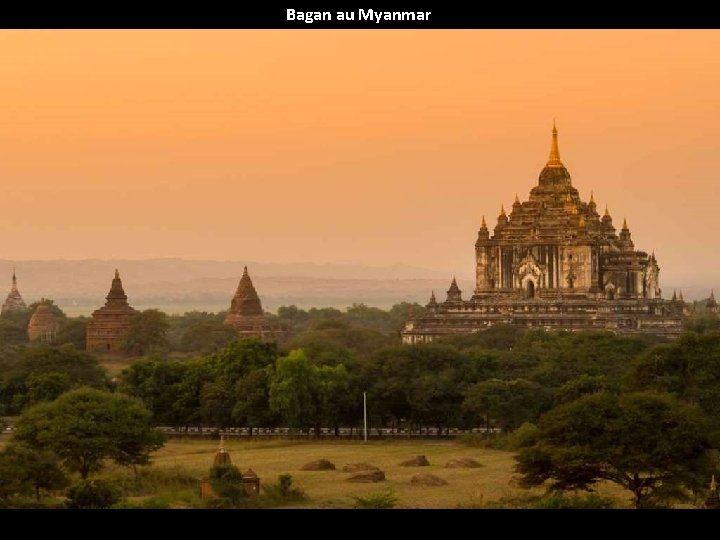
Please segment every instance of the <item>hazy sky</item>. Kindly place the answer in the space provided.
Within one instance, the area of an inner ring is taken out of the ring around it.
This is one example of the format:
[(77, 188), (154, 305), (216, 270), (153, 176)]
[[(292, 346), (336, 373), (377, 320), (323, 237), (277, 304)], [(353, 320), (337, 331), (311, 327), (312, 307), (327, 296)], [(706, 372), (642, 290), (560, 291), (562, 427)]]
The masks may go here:
[(656, 251), (665, 280), (697, 274), (715, 275), (720, 264), (717, 236), (720, 229), (720, 31), (235, 31), (0, 31), (0, 151), (2, 259), (171, 256), (274, 261), (354, 262), (375, 265), (406, 263), (471, 275), (477, 227), (483, 213), (493, 227), (501, 204), (511, 205), (516, 192), (525, 200), (547, 158), (553, 117), (557, 118), (561, 156), (584, 200), (592, 189), (601, 211), (607, 202), (617, 227), (626, 215), (637, 248)]

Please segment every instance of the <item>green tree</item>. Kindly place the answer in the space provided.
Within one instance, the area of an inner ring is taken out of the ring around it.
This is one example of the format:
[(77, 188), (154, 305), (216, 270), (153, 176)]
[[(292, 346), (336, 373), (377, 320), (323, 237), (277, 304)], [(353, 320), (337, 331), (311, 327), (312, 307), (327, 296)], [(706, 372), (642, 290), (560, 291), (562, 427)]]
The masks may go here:
[[(52, 385), (65, 385), (69, 379), (71, 388), (87, 385), (98, 388), (106, 388), (108, 384), (107, 373), (99, 364), (96, 358), (83, 351), (79, 351), (71, 345), (63, 345), (58, 347), (42, 344), (36, 346), (13, 349), (0, 354), (0, 407), (5, 414), (17, 414), (27, 403), (35, 401), (40, 396), (38, 392), (45, 392)], [(30, 383), (35, 385), (33, 397), (28, 395), (28, 378), (34, 375), (35, 379)], [(46, 394), (42, 399), (50, 399), (50, 395)], [(42, 377), (45, 373), (49, 377)]]
[(269, 402), (271, 410), (282, 415), (288, 426), (294, 428), (304, 428), (312, 426), (316, 423), (317, 405), (316, 395), (318, 390), (318, 381), (317, 370), (311, 363), (304, 351), (300, 350), (295, 350), (290, 352), (288, 356), (282, 357), (277, 360), (275, 372), (271, 378), (269, 394)]
[(99, 480), (88, 480), (84, 479), (69, 488), (66, 494), (68, 499), (67, 507), (73, 509), (105, 509), (120, 501), (120, 493), (113, 485), (105, 481)]
[(534, 382), (521, 379), (508, 381), (497, 379), (491, 379), (476, 384), (467, 389), (463, 403), (463, 409), (484, 420), (486, 427), (490, 426), (492, 420), (496, 420), (504, 431), (509, 431), (518, 427), (524, 422), (531, 422), (535, 421), (548, 402), (542, 387)]
[(236, 466), (229, 464), (214, 465), (210, 470), (209, 479), (214, 492), (221, 498), (226, 500), (233, 505), (237, 504), (246, 494), (242, 481), (243, 477), (240, 471)]
[(232, 413), (233, 421), (249, 428), (252, 436), (252, 427), (265, 427), (278, 425), (279, 416), (271, 410), (269, 404), (269, 381), (272, 370), (265, 368), (252, 371), (237, 381), (235, 389), (235, 403)]
[(167, 335), (170, 325), (166, 314), (156, 309), (149, 309), (144, 311), (135, 313), (131, 316), (129, 329), (122, 348), (126, 353), (131, 354), (143, 355), (154, 348), (166, 348), (168, 345)]
[(67, 479), (59, 465), (57, 456), (51, 452), (34, 450), (23, 445), (9, 444), (0, 454), (0, 498), (16, 495), (26, 495), (33, 493), (38, 501), (41, 501), (42, 490), (54, 490), (64, 488), (67, 484)]
[(61, 345), (65, 343), (74, 345), (77, 350), (85, 350), (86, 340), (86, 333), (87, 317), (80, 317), (78, 318), (66, 318), (60, 320), (59, 328), (54, 342)]
[(549, 480), (551, 489), (558, 490), (590, 489), (598, 480), (606, 480), (617, 484), (631, 491), (637, 507), (676, 497), (682, 497), (685, 490), (704, 485), (711, 471), (707, 450), (712, 446), (708, 434), (708, 422), (702, 411), (696, 406), (680, 402), (668, 394), (650, 393), (637, 393), (621, 395), (599, 392), (556, 407), (541, 418), (533, 445), (522, 449), (517, 458), (517, 470), (523, 474), (523, 486), (538, 486)]
[(35, 448), (56, 452), (68, 470), (79, 472), (83, 479), (101, 468), (103, 460), (112, 459), (121, 465), (140, 465), (149, 463), (149, 454), (163, 445), (164, 435), (150, 425), (150, 412), (134, 399), (123, 395), (116, 395), (89, 388), (82, 388), (65, 393), (53, 402), (39, 404), (26, 410), (17, 422), (14, 438)]
[(203, 321), (186, 328), (181, 337), (180, 342), (180, 349), (184, 351), (193, 352), (199, 352), (207, 354), (216, 352), (226, 346), (233, 341), (237, 339), (237, 331), (233, 328), (224, 324), (220, 321), (210, 320), (212, 321)]
[(43, 401), (52, 401), (73, 387), (73, 382), (66, 373), (55, 371), (48, 372), (33, 372), (28, 375), (25, 382), (27, 389), (27, 399), (30, 404), (37, 403)]

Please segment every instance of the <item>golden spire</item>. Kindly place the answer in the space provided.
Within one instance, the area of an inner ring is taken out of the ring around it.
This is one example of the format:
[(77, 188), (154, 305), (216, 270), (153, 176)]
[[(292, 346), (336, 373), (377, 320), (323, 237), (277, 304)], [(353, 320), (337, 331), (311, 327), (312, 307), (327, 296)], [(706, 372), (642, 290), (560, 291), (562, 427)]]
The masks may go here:
[(604, 216), (606, 217), (610, 217), (609, 211), (607, 205), (606, 206)]
[(594, 196), (593, 191), (591, 191), (591, 195), (590, 200), (589, 202), (593, 204), (595, 203), (594, 200)]
[(516, 192), (515, 196), (515, 200), (514, 204), (520, 204), (519, 198)]
[(623, 229), (628, 229), (626, 218), (624, 218), (623, 227)]
[(483, 214), (481, 225), (481, 229), (483, 229), (487, 228), (487, 227), (484, 215)]
[(560, 160), (560, 157), (558, 143), (558, 132), (554, 120), (553, 126), (551, 147), (548, 161), (546, 167), (564, 167)]
[(500, 217), (501, 216), (506, 216), (506, 211), (505, 213), (504, 205), (501, 205)]

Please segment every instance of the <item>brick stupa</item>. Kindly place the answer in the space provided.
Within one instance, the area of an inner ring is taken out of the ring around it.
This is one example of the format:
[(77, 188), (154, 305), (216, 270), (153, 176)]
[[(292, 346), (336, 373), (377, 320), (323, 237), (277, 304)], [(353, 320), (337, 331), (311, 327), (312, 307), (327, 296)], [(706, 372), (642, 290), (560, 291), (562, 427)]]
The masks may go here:
[(253, 285), (246, 265), (235, 294), (232, 299), (229, 312), (224, 320), (224, 324), (235, 328), (241, 337), (253, 337), (268, 338), (277, 337), (283, 333), (283, 329), (269, 322), (263, 311), (260, 299)]
[(17, 312), (26, 310), (27, 306), (19, 292), (17, 286), (17, 281), (15, 271), (13, 268), (12, 285), (11, 290), (3, 304), (0, 314), (3, 315), (10, 312)]
[(49, 303), (43, 298), (37, 306), (29, 321), (28, 328), (28, 337), (31, 342), (41, 342), (50, 343), (54, 341), (58, 330), (59, 322), (56, 315), (50, 309)]
[(114, 278), (104, 306), (93, 312), (92, 319), (87, 325), (87, 350), (91, 351), (106, 352), (119, 350), (130, 328), (130, 318), (137, 311), (129, 305), (121, 281), (118, 270), (116, 268)]

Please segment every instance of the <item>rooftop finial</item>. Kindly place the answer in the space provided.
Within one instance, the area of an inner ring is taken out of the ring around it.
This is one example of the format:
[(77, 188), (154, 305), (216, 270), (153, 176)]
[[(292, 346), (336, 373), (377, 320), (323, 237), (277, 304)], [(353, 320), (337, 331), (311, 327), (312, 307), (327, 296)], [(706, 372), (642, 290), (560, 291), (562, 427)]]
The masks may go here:
[(551, 147), (548, 161), (546, 167), (561, 167), (563, 166), (560, 160), (559, 148), (558, 143), (558, 131), (554, 120), (553, 124), (552, 139)]
[(12, 284), (15, 288), (16, 284), (16, 273), (14, 265), (13, 267)]
[(481, 228), (483, 229), (487, 228), (487, 226), (486, 221), (484, 216), (482, 217)]
[(115, 269), (115, 279), (119, 279), (120, 278), (118, 269)]
[(623, 224), (623, 229), (628, 229), (627, 221), (625, 217), (624, 219)]
[(501, 208), (500, 215), (502, 217), (506, 216), (506, 211), (505, 213), (504, 205), (501, 204)]
[(590, 203), (595, 204), (594, 198), (594, 194), (592, 190), (591, 192)]
[(247, 266), (244, 266), (244, 272), (242, 273), (247, 274), (248, 274), (248, 271)]
[(515, 197), (514, 205), (515, 204), (520, 204), (520, 201), (518, 196), (516, 192)]
[(607, 204), (606, 206), (604, 216), (606, 217), (610, 217), (610, 215), (609, 210)]

